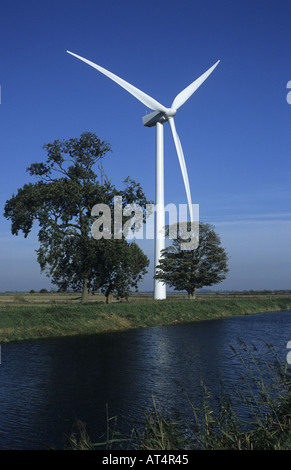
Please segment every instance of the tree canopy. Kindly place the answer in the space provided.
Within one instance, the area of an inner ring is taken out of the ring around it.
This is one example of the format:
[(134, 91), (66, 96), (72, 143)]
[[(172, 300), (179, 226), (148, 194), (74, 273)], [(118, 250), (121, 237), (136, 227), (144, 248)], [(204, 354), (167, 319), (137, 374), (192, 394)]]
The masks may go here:
[(190, 299), (195, 297), (196, 289), (217, 284), (226, 278), (228, 256), (221, 244), (219, 236), (215, 232), (213, 227), (209, 224), (199, 223), (199, 243), (197, 248), (193, 250), (182, 250), (182, 240), (179, 236), (173, 241), (172, 245), (164, 249), (162, 253), (162, 257), (158, 266), (155, 278), (165, 282), (176, 290), (186, 290)]
[[(144, 210), (148, 202), (140, 184), (129, 178), (125, 178), (123, 190), (117, 190), (105, 174), (103, 167), (103, 159), (112, 150), (107, 142), (101, 141), (94, 133), (84, 132), (80, 137), (62, 141), (58, 140), (43, 146), (48, 156), (45, 162), (33, 163), (27, 169), (28, 173), (38, 178), (36, 182), (26, 184), (6, 202), (4, 216), (11, 221), (11, 232), (17, 236), (20, 231), (27, 237), (33, 226), (34, 222), (38, 222), (38, 237), (40, 245), (37, 251), (37, 259), (41, 268), (61, 290), (72, 289), (82, 289), (82, 300), (87, 301), (89, 289), (101, 289), (109, 295), (115, 291), (120, 295), (125, 295), (131, 287), (135, 287), (144, 274), (149, 263), (147, 258), (135, 243), (130, 243), (123, 238), (119, 240), (97, 240), (93, 238), (90, 231), (94, 218), (90, 213), (94, 205), (100, 203), (107, 204), (113, 211), (114, 197), (121, 196), (123, 208), (126, 204), (138, 203)], [(124, 277), (118, 280), (117, 272)]]

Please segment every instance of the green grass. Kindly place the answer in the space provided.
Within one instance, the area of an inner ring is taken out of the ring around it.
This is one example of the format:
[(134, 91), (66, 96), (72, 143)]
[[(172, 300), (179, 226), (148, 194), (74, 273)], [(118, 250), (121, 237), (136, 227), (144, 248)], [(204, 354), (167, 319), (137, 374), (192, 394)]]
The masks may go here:
[(4, 342), (29, 339), (90, 334), (105, 332), (182, 323), (230, 317), (270, 311), (291, 310), (291, 297), (284, 297), (275, 296), (264, 298), (260, 297), (248, 298), (221, 298), (217, 297), (199, 300), (171, 300), (157, 301), (140, 299), (133, 302), (105, 304), (100, 302), (84, 304), (60, 304), (46, 303), (38, 305), (31, 303), (25, 303), (21, 305), (7, 304), (0, 305), (0, 342)]

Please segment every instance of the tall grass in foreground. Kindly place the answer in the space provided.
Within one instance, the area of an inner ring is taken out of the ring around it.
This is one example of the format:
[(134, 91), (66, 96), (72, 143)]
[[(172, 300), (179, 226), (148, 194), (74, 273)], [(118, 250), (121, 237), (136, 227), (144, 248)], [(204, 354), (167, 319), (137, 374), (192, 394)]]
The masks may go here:
[(187, 424), (176, 421), (158, 409), (153, 398), (153, 410), (145, 413), (142, 429), (137, 429), (134, 425), (129, 436), (124, 436), (119, 433), (117, 427), (118, 417), (109, 417), (107, 407), (107, 430), (98, 443), (93, 443), (90, 439), (82, 422), (77, 423), (78, 431), (70, 436), (65, 449), (88, 450), (108, 449), (155, 450), (285, 450), (291, 450), (291, 383), (290, 370), (280, 362), (273, 347), (267, 344), (264, 350), (259, 349), (255, 346), (249, 347), (241, 340), (239, 349), (231, 346), (233, 352), (243, 364), (245, 373), (239, 377), (235, 389), (229, 391), (221, 380), (221, 390), (218, 398), (213, 397), (209, 389), (202, 382), (203, 398), (201, 405), (196, 406), (185, 396), (192, 411), (193, 421)]
[(254, 344), (251, 348), (241, 341), (239, 350), (231, 346), (233, 352), (240, 360), (244, 367), (244, 373), (239, 377), (233, 392), (229, 392), (221, 379), (221, 391), (215, 407), (212, 406), (213, 398), (209, 390), (202, 384), (204, 395), (203, 403), (199, 410), (192, 405), (195, 424), (195, 437), (201, 449), (228, 449), (232, 450), (277, 449), (284, 447), (287, 443), (291, 450), (291, 381), (290, 372), (286, 365), (282, 365), (272, 345), (266, 344), (266, 349), (260, 350)]

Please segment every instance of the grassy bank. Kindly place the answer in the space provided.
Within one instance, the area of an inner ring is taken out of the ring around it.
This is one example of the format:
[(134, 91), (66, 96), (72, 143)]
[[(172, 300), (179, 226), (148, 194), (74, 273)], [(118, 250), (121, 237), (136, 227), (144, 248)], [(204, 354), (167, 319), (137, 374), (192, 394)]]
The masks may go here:
[(91, 303), (84, 305), (71, 303), (65, 304), (45, 303), (36, 305), (32, 302), (4, 303), (0, 306), (0, 343), (19, 340), (101, 333), (105, 332), (189, 322), (222, 318), (270, 311), (291, 310), (291, 297), (273, 295), (244, 298), (221, 298), (213, 297), (193, 301), (189, 300), (170, 300), (160, 301), (144, 300), (140, 298), (128, 303), (113, 303), (107, 305), (101, 302)]

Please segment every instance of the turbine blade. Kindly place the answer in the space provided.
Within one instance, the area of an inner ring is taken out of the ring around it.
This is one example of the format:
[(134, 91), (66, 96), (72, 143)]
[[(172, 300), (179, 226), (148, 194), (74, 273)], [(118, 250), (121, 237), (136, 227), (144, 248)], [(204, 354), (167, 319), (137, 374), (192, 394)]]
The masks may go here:
[(118, 84), (140, 101), (152, 110), (157, 111), (166, 112), (167, 108), (151, 97), (137, 88), (132, 85), (121, 78), (100, 66), (80, 56), (69, 51), (66, 51), (71, 55), (83, 61), (89, 65), (96, 69), (105, 75)]
[(186, 192), (189, 210), (190, 214), (190, 219), (192, 223), (193, 221), (193, 217), (192, 202), (190, 189), (187, 171), (183, 152), (181, 143), (178, 135), (176, 130), (175, 123), (173, 118), (169, 118), (168, 121), (172, 132), (173, 138), (178, 156), (179, 161), (183, 178)]
[(172, 108), (176, 109), (176, 110), (180, 108), (202, 84), (208, 77), (216, 67), (220, 61), (219, 59), (216, 63), (197, 79), (193, 82), (181, 92), (177, 95), (172, 104)]

